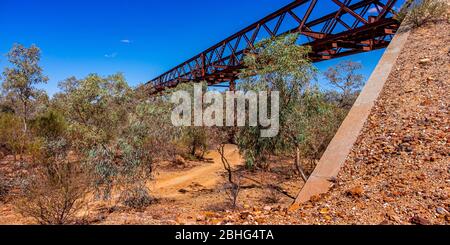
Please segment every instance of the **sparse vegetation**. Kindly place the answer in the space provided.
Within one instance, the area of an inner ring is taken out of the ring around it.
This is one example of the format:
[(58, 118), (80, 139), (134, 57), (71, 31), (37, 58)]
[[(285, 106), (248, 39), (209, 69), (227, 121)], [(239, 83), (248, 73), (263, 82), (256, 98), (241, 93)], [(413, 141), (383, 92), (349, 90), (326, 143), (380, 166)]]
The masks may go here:
[(9, 186), (6, 179), (3, 175), (4, 174), (0, 174), (0, 202), (2, 202), (5, 198), (9, 191)]
[[(16, 138), (17, 141), (16, 144), (22, 144), (15, 149), (21, 152), (16, 153), (24, 153), (27, 137), (29, 136), (28, 125), (32, 115), (38, 112), (39, 108), (42, 104), (42, 101), (47, 99), (45, 92), (39, 90), (34, 86), (48, 82), (48, 78), (43, 75), (42, 69), (39, 65), (40, 57), (40, 49), (33, 45), (29, 49), (19, 44), (15, 44), (7, 56), (12, 68), (5, 68), (5, 71), (3, 72), (4, 80), (2, 84), (3, 93), (5, 94), (6, 100), (10, 101), (15, 114), (21, 119), (22, 134), (20, 138)], [(18, 136), (18, 132), (15, 132), (16, 136)]]
[[(174, 105), (170, 103), (169, 95), (178, 89), (192, 92), (193, 84), (184, 84), (159, 96), (149, 98), (143, 86), (133, 89), (128, 86), (122, 74), (116, 74), (106, 77), (95, 74), (79, 79), (72, 76), (59, 84), (60, 91), (50, 99), (43, 93), (35, 89), (33, 85), (45, 82), (46, 78), (38, 64), (40, 54), (35, 46), (29, 49), (16, 45), (9, 56), (21, 58), (12, 60), (17, 66), (15, 70), (5, 70), (8, 78), (3, 82), (2, 111), (0, 115), (0, 142), (4, 152), (20, 156), (26, 164), (20, 165), (24, 172), (20, 176), (20, 194), (14, 197), (14, 203), (19, 211), (25, 216), (34, 218), (39, 224), (71, 224), (81, 220), (88, 203), (87, 197), (93, 195), (96, 201), (108, 200), (143, 213), (155, 200), (148, 184), (153, 176), (155, 164), (164, 161), (179, 161), (186, 168), (186, 159), (194, 162), (203, 161), (208, 150), (217, 149), (227, 176), (224, 189), (232, 209), (237, 209), (245, 199), (241, 197), (245, 180), (251, 180), (270, 193), (265, 200), (275, 204), (284, 196), (293, 199), (291, 195), (279, 186), (257, 181), (242, 174), (260, 169), (268, 172), (275, 164), (271, 159), (280, 156), (288, 156), (294, 159), (292, 166), (305, 181), (357, 95), (361, 79), (355, 72), (359, 67), (342, 65), (330, 71), (330, 81), (343, 91), (327, 92), (321, 91), (311, 83), (317, 73), (308, 58), (309, 48), (296, 45), (297, 35), (287, 36), (263, 41), (257, 45), (257, 52), (245, 56), (246, 68), (242, 72), (242, 81), (238, 86), (245, 91), (280, 91), (280, 134), (273, 138), (260, 138), (260, 132), (264, 127), (225, 128), (215, 127), (175, 127), (170, 124), (171, 112)], [(225, 144), (236, 140), (249, 169), (237, 171), (226, 156)], [(34, 80), (23, 85), (12, 82), (18, 80), (12, 75), (21, 73), (20, 60), (32, 60), (34, 75), (19, 78)], [(350, 74), (342, 74), (344, 66)], [(0, 190), (3, 194), (6, 189), (1, 186)]]
[(0, 141), (2, 145), (13, 153), (15, 162), (17, 159), (17, 155), (23, 153), (25, 150), (26, 136), (23, 130), (23, 121), (18, 117), (13, 114), (9, 113), (0, 113)]
[(184, 131), (182, 135), (182, 143), (186, 145), (186, 146), (190, 148), (189, 151), (190, 156), (194, 158), (203, 158), (208, 146), (208, 134), (207, 136), (208, 131), (206, 128), (200, 127), (189, 127), (184, 130)]
[(225, 185), (224, 184), (224, 189), (227, 195), (231, 205), (233, 209), (236, 209), (238, 205), (238, 200), (239, 194), (241, 190), (241, 177), (239, 173), (234, 174), (234, 168), (233, 170), (229, 161), (225, 155), (225, 144), (223, 144), (219, 146), (217, 150), (220, 156), (223, 166), (227, 173), (227, 181)]
[(142, 210), (149, 206), (150, 205), (155, 201), (151, 196), (149, 193), (148, 188), (144, 186), (137, 186), (133, 188), (128, 188), (128, 190), (123, 192), (121, 198), (122, 201), (123, 199), (123, 204), (128, 207), (132, 208), (136, 210)]
[(75, 222), (79, 211), (83, 208), (85, 197), (89, 189), (87, 177), (85, 173), (79, 168), (77, 164), (66, 161), (54, 162), (36, 169), (25, 184), (21, 194), (15, 202), (16, 206), (20, 212), (26, 216), (33, 217), (39, 224), (70, 224)]
[(356, 100), (361, 90), (364, 80), (364, 76), (357, 72), (362, 68), (362, 64), (360, 63), (349, 61), (344, 61), (339, 63), (335, 66), (329, 68), (324, 74), (325, 78), (329, 81), (331, 85), (335, 87), (339, 91), (332, 91), (328, 93), (328, 100), (335, 103), (340, 108), (350, 109)]
[[(194, 225), (361, 224), (450, 224), (449, 178), (450, 173), (448, 115), (450, 96), (449, 44), (450, 40), (449, 0), (335, 0), (331, 1), (297, 0), (279, 9), (149, 82), (135, 87), (135, 79), (157, 71), (177, 49), (172, 41), (160, 46), (154, 41), (168, 33), (184, 33), (162, 26), (151, 33), (154, 38), (140, 35), (144, 26), (178, 23), (179, 15), (172, 22), (154, 15), (144, 18), (141, 11), (133, 13), (118, 3), (92, 5), (82, 11), (73, 4), (68, 9), (48, 3), (7, 4), (0, 22), (7, 21), (6, 42), (19, 38), (27, 45), (9, 43), (11, 51), (2, 51), (0, 78), (0, 224), (26, 224), (61, 225), (84, 224)], [(211, 234), (180, 229), (175, 240), (214, 240)], [(260, 233), (237, 230), (223, 236), (263, 241)], [(363, 95), (361, 91), (370, 70), (388, 45), (385, 53)], [(60, 27), (54, 20), (64, 21), (68, 30), (56, 35), (50, 32)], [(155, 64), (144, 64), (143, 55), (149, 60), (162, 58)], [(194, 7), (190, 1), (189, 10), (203, 11), (201, 3)], [(206, 30), (212, 26), (206, 19), (201, 27)], [(108, 73), (117, 67), (127, 73)], [(269, 129), (276, 129), (276, 133), (265, 138)], [(44, 50), (28, 42), (37, 40)], [(178, 49), (187, 54), (196, 50)], [(149, 68), (135, 72), (143, 65)], [(73, 39), (64, 43), (64, 36)], [(345, 125), (336, 133), (345, 118)], [(181, 23), (181, 29), (190, 23)]]
[(290, 35), (273, 39), (265, 40), (257, 44), (256, 49), (256, 53), (247, 55), (244, 60), (246, 67), (242, 73), (242, 83), (238, 86), (245, 91), (271, 91), (275, 90), (280, 92), (280, 132), (278, 136), (273, 138), (261, 138), (260, 135), (261, 126), (255, 127), (247, 127), (240, 129), (237, 137), (237, 141), (249, 167), (259, 167), (265, 169), (269, 168), (269, 160), (271, 155), (290, 150), (294, 142), (290, 139), (286, 133), (290, 129), (291, 125), (287, 123), (292, 112), (301, 99), (302, 93), (309, 88), (311, 79), (313, 79), (316, 71), (311, 62), (307, 57), (311, 48), (297, 45), (297, 35)]
[(260, 167), (267, 170), (271, 155), (284, 154), (295, 156), (294, 165), (296, 170), (305, 181), (308, 177), (305, 168), (304, 162), (311, 162), (314, 169), (315, 161), (319, 159), (334, 135), (358, 94), (363, 78), (355, 72), (361, 66), (353, 63), (340, 64), (337, 68), (330, 69), (328, 74), (334, 85), (339, 87), (343, 91), (329, 92), (335, 94), (337, 103), (327, 98), (326, 94), (310, 83), (315, 78), (316, 71), (311, 62), (307, 57), (310, 48), (296, 45), (297, 38), (296, 34), (283, 37), (263, 41), (257, 45), (258, 56), (251, 54), (246, 57), (245, 61), (248, 68), (244, 69), (242, 77), (243, 82), (240, 86), (244, 90), (280, 91), (280, 132), (277, 137), (266, 139), (259, 138), (260, 128), (244, 128), (239, 131), (238, 138), (239, 145), (244, 155), (249, 167)]
[(407, 0), (404, 4), (397, 17), (401, 21), (406, 21), (416, 28), (421, 26), (433, 20), (441, 19), (443, 17), (447, 14), (449, 6), (447, 2), (442, 0)]

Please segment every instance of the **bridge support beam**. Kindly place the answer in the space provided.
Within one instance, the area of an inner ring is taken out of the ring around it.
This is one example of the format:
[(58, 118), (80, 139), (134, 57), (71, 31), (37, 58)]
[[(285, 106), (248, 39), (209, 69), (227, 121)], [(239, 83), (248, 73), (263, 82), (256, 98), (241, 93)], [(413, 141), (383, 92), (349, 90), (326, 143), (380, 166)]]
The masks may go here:
[(318, 196), (329, 191), (338, 175), (360, 134), (366, 122), (375, 103), (379, 97), (390, 74), (409, 36), (410, 32), (408, 26), (402, 26), (388, 47), (386, 51), (354, 105), (333, 139), (310, 177), (303, 187), (290, 209), (292, 211), (299, 209), (301, 204), (307, 202), (314, 196)]

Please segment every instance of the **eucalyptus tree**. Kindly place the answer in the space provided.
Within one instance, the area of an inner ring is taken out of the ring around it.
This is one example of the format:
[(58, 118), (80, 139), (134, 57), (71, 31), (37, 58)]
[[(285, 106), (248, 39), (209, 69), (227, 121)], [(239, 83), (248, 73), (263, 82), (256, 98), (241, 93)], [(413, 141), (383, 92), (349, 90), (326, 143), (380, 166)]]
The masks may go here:
[(28, 129), (28, 123), (30, 119), (35, 101), (46, 97), (44, 92), (36, 88), (37, 85), (47, 83), (48, 79), (43, 73), (43, 69), (39, 64), (41, 57), (40, 49), (34, 45), (28, 48), (24, 47), (23, 45), (15, 44), (7, 55), (10, 66), (4, 69), (3, 76), (4, 80), (2, 83), (2, 88), (5, 95), (12, 103), (15, 109), (15, 113), (19, 114), (22, 119), (24, 132), (27, 133)]
[(339, 106), (343, 108), (350, 109), (354, 103), (361, 90), (362, 86), (364, 82), (364, 76), (357, 72), (362, 69), (362, 64), (357, 62), (349, 61), (344, 61), (339, 63), (335, 66), (329, 68), (324, 74), (325, 76), (332, 86), (338, 89), (338, 93), (336, 95), (336, 99)]
[(126, 124), (128, 119), (128, 115), (132, 107), (132, 96), (133, 92), (126, 82), (121, 73), (105, 77), (95, 74), (91, 74), (81, 80), (74, 77), (69, 78), (59, 83), (60, 93), (56, 94), (53, 101), (53, 106), (64, 115), (69, 123), (69, 130), (75, 139), (79, 139), (78, 143), (86, 149), (93, 145), (106, 144), (120, 135), (122, 130)]
[(268, 167), (269, 159), (272, 154), (279, 153), (289, 152), (299, 144), (297, 139), (300, 132), (296, 126), (299, 122), (300, 118), (296, 118), (298, 114), (294, 113), (300, 105), (304, 92), (308, 90), (311, 86), (311, 80), (314, 79), (317, 72), (308, 56), (311, 51), (310, 47), (297, 45), (298, 35), (291, 34), (286, 36), (263, 40), (255, 46), (255, 51), (245, 55), (244, 62), (245, 67), (242, 71), (241, 77), (240, 89), (246, 91), (278, 91), (280, 95), (280, 106), (279, 110), (280, 122), (280, 132), (277, 137), (269, 138), (259, 138), (261, 126), (253, 127), (245, 127), (240, 130), (237, 136), (237, 141), (246, 159), (248, 166)]

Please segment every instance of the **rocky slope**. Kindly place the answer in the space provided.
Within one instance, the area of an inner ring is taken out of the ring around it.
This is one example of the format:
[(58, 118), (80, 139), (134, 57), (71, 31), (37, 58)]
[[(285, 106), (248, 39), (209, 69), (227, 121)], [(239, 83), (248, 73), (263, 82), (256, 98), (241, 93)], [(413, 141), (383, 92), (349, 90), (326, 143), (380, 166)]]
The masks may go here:
[(380, 98), (372, 112), (333, 189), (330, 193), (304, 206), (298, 214), (303, 223), (371, 224), (389, 223), (400, 224), (420, 223), (445, 224), (450, 222), (450, 148), (449, 144), (450, 136), (449, 122), (450, 86), (450, 23), (442, 21), (425, 26), (413, 31), (388, 80)]
[(319, 197), (314, 197), (312, 201), (301, 206), (299, 211), (292, 213), (277, 209), (251, 210), (231, 215), (227, 214), (225, 222), (240, 223), (248, 222), (249, 218), (272, 224), (450, 224), (450, 127), (449, 123), (450, 85), (450, 23), (446, 21), (439, 21), (411, 31), (411, 35), (392, 72), (379, 99), (332, 189), (329, 193)]

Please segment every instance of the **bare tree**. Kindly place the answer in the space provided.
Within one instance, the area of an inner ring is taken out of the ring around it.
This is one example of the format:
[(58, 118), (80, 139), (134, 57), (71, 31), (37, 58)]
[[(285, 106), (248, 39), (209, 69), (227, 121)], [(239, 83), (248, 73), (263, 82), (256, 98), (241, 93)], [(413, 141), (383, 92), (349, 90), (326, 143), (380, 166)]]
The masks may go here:
[(241, 190), (241, 177), (239, 174), (235, 176), (232, 169), (231, 165), (225, 155), (225, 144), (221, 144), (218, 148), (217, 150), (221, 157), (221, 160), (225, 170), (227, 171), (227, 178), (228, 182), (226, 185), (226, 191), (231, 202), (233, 208), (236, 209), (237, 207), (237, 203), (239, 194)]

